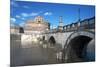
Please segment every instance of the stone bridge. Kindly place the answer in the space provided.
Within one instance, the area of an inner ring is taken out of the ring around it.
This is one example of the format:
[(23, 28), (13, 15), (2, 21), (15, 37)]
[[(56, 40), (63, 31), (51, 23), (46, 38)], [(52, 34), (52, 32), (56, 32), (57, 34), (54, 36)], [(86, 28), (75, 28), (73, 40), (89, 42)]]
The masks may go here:
[(95, 33), (92, 31), (75, 31), (73, 32), (67, 32), (59, 33), (61, 32), (56, 33), (52, 33), (44, 34), (43, 37), (44, 39), (51, 43), (56, 44), (60, 44), (62, 46), (63, 58), (65, 60), (67, 60), (67, 63), (69, 58), (71, 60), (68, 62), (72, 61), (70, 62), (75, 61), (77, 60), (75, 59), (80, 59), (76, 61), (80, 61), (82, 60), (82, 62), (84, 58), (84, 61), (87, 60), (88, 57), (88, 61), (91, 61), (95, 59)]

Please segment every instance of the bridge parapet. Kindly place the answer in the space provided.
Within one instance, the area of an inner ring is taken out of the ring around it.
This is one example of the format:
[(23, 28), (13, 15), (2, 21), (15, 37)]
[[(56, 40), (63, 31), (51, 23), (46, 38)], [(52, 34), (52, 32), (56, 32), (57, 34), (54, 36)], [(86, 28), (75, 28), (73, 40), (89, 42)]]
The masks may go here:
[(62, 46), (62, 48), (64, 48), (67, 40), (69, 43), (71, 39), (78, 36), (85, 36), (93, 38), (95, 38), (94, 34), (96, 33), (89, 31), (91, 32), (87, 31), (74, 31), (72, 32), (67, 32), (59, 33), (61, 32), (55, 33), (50, 33), (43, 35), (45, 36), (45, 40), (49, 41), (50, 37), (53, 37), (55, 39), (56, 43), (63, 45)]

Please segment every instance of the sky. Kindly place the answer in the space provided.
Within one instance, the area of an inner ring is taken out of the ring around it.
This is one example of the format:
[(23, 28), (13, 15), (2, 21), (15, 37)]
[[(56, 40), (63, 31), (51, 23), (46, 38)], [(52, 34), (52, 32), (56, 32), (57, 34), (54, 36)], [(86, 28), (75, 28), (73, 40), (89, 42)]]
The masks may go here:
[(82, 20), (87, 18), (91, 18), (91, 17), (95, 16), (95, 6), (86, 5), (82, 5), (68, 4), (63, 4), (53, 3), (33, 2), (19, 1), (11, 0), (10, 9), (11, 13), (10, 11), (10, 18), (11, 24), (17, 24), (21, 26), (23, 26), (27, 20), (32, 19), (34, 19), (34, 17), (39, 16), (45, 17), (43, 18), (46, 20), (48, 20), (51, 25), (56, 27), (57, 26), (59, 25), (59, 17), (62, 16), (63, 20), (63, 24), (65, 25), (77, 22), (79, 18), (78, 15), (79, 17), (79, 12), (78, 12), (80, 8), (80, 19)]

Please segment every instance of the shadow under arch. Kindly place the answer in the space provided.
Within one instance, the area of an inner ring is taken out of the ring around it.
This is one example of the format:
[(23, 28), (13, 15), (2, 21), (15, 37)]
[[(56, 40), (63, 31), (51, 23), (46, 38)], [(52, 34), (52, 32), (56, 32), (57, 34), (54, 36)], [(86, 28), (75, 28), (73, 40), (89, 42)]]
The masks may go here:
[(75, 32), (71, 34), (68, 38), (64, 47), (63, 56), (64, 62), (79, 62), (84, 61), (90, 61), (88, 60), (87, 60), (86, 55), (87, 46), (90, 41), (95, 38), (95, 36), (93, 32), (92, 32), (78, 31), (80, 32)]
[(52, 36), (49, 38), (49, 43), (53, 45), (56, 44), (55, 38)]
[(42, 39), (45, 40), (45, 36), (42, 36)]

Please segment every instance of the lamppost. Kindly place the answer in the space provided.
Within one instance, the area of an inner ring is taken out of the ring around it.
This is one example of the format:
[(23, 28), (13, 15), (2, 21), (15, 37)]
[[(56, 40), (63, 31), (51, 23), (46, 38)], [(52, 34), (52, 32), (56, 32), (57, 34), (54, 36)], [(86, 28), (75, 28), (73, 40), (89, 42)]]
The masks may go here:
[(77, 24), (78, 28), (77, 30), (80, 30), (80, 24), (81, 26), (80, 19), (80, 8), (78, 8), (78, 26)]

